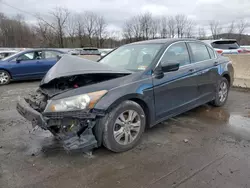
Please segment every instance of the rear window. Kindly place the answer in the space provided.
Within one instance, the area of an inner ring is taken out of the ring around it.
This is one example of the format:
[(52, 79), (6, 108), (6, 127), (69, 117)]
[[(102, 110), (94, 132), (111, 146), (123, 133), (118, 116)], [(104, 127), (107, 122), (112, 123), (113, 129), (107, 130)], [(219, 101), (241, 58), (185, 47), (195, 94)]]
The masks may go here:
[(89, 48), (91, 49), (84, 49), (81, 51), (81, 55), (100, 55), (100, 53), (98, 49), (93, 49)]
[(218, 41), (211, 43), (211, 44), (213, 48), (224, 49), (229, 49), (227, 50), (232, 49), (236, 49), (240, 48), (237, 42), (235, 41)]

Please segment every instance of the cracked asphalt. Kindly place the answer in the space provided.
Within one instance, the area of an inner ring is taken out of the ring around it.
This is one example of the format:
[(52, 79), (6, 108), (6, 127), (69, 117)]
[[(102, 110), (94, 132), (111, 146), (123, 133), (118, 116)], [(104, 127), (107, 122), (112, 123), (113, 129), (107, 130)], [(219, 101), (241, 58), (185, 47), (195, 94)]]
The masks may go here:
[(0, 87), (0, 188), (7, 188), (79, 188), (105, 188), (109, 187), (134, 188), (161, 188), (172, 187), (187, 188), (200, 187), (205, 188), (218, 187), (227, 188), (250, 187), (250, 91), (232, 89), (227, 103), (223, 108), (216, 108), (205, 105), (162, 123), (146, 131), (140, 144), (134, 149), (125, 153), (115, 154), (103, 148), (95, 149), (92, 154), (85, 154), (81, 152), (65, 152), (48, 132), (37, 129), (33, 130), (30, 124), (16, 113), (15, 107), (18, 96), (23, 96), (36, 88), (40, 82), (20, 82)]

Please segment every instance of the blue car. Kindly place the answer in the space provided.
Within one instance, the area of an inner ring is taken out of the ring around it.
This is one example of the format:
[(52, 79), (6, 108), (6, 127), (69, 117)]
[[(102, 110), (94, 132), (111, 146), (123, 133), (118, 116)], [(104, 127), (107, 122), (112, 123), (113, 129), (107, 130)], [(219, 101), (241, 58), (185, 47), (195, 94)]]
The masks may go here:
[(40, 79), (44, 77), (44, 76), (51, 67), (55, 64), (57, 60), (57, 56), (64, 53), (64, 52), (58, 50), (52, 49), (31, 49), (33, 50), (28, 50), (22, 51), (12, 55), (5, 58), (0, 61), (0, 85), (4, 85), (8, 84), (11, 80), (21, 80)]

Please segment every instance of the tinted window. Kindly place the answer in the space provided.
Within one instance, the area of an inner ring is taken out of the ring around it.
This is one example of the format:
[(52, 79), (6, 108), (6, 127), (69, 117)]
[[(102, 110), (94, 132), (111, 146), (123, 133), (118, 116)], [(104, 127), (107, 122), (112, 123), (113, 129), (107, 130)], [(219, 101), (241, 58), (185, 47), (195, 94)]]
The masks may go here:
[(206, 48), (208, 49), (211, 59), (217, 58), (216, 57), (214, 50), (208, 47)]
[(205, 60), (209, 60), (210, 58), (210, 56), (206, 46), (204, 44), (193, 42), (189, 43), (189, 44), (193, 54), (194, 62), (204, 61)]
[(238, 43), (234, 41), (218, 41), (211, 43), (211, 44), (213, 48), (224, 49), (238, 49), (239, 47)]
[(190, 64), (190, 60), (188, 51), (185, 43), (184, 42), (173, 44), (172, 47), (171, 45), (164, 55), (161, 61), (164, 62), (172, 61), (176, 61), (176, 62), (180, 63), (180, 66), (184, 66), (185, 65)]
[(18, 59), (23, 60), (31, 60), (42, 59), (42, 52), (40, 51), (36, 51), (34, 52), (30, 52), (23, 54), (22, 55), (18, 57)]
[(55, 51), (45, 51), (45, 57), (46, 59), (53, 58), (57, 58), (58, 55), (60, 55), (60, 53)]

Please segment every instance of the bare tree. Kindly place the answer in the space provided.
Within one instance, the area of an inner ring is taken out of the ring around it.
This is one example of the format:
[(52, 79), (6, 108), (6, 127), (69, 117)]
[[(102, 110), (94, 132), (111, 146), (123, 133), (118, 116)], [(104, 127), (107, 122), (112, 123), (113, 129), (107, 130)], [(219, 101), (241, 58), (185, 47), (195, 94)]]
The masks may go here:
[(75, 41), (77, 34), (77, 16), (76, 14), (73, 14), (69, 15), (69, 16), (66, 23), (66, 29), (67, 35), (69, 38), (69, 40), (71, 44), (71, 46), (75, 46)]
[(201, 41), (203, 38), (203, 41), (206, 37), (206, 33), (204, 28), (203, 27), (199, 27), (198, 32), (198, 36)]
[(168, 37), (172, 38), (175, 37), (176, 21), (173, 16), (169, 16), (167, 20), (167, 24), (169, 31), (170, 36)]
[(87, 12), (84, 13), (83, 17), (83, 21), (85, 32), (89, 40), (89, 43), (91, 47), (93, 44), (93, 36), (97, 35), (96, 34), (96, 30), (97, 30), (96, 26), (97, 20), (97, 15), (95, 13), (87, 11)]
[(98, 45), (97, 46), (101, 48), (103, 47), (104, 40), (107, 34), (106, 27), (107, 29), (107, 24), (103, 16), (98, 16), (96, 22), (96, 31), (97, 41)]
[(177, 34), (178, 38), (182, 38), (184, 35), (187, 22), (188, 21), (186, 16), (181, 14), (177, 15), (175, 17), (176, 24)]
[(123, 29), (123, 34), (124, 38), (128, 41), (127, 42), (131, 43), (133, 40), (133, 33), (132, 29), (133, 31), (133, 26), (131, 20), (127, 21), (126, 21), (124, 26)]
[(242, 37), (242, 35), (247, 28), (248, 26), (249, 28), (249, 23), (245, 20), (241, 19), (243, 20), (240, 20), (237, 24), (237, 30), (238, 38), (238, 42), (241, 43)]
[(148, 12), (145, 13), (140, 16), (140, 25), (142, 34), (142, 38), (145, 40), (146, 38), (146, 40), (149, 39), (150, 35), (150, 31), (152, 27), (153, 17), (152, 19), (152, 14)]
[(150, 38), (155, 39), (156, 38), (158, 33), (160, 20), (157, 18), (152, 18), (151, 26), (150, 31)]
[(167, 19), (164, 15), (160, 20), (160, 26), (159, 30), (161, 38), (167, 38), (168, 33), (167, 24)]
[(59, 47), (63, 48), (64, 46), (64, 31), (66, 24), (66, 22), (70, 14), (70, 12), (66, 9), (58, 7), (59, 8), (55, 8), (54, 11), (51, 12), (52, 17), (53, 15), (54, 20), (53, 27), (58, 38), (59, 46)]
[(235, 29), (235, 23), (236, 22), (232, 21), (229, 26), (227, 32), (226, 30), (227, 34), (227, 38), (230, 38), (233, 33), (234, 33)]
[(187, 38), (189, 38), (193, 37), (193, 30), (194, 24), (193, 20), (187, 20), (185, 31), (185, 34)]
[(211, 20), (209, 24), (213, 39), (218, 39), (218, 35), (221, 34), (222, 30), (222, 28), (219, 22), (220, 21), (217, 21), (213, 20), (212, 22)]

